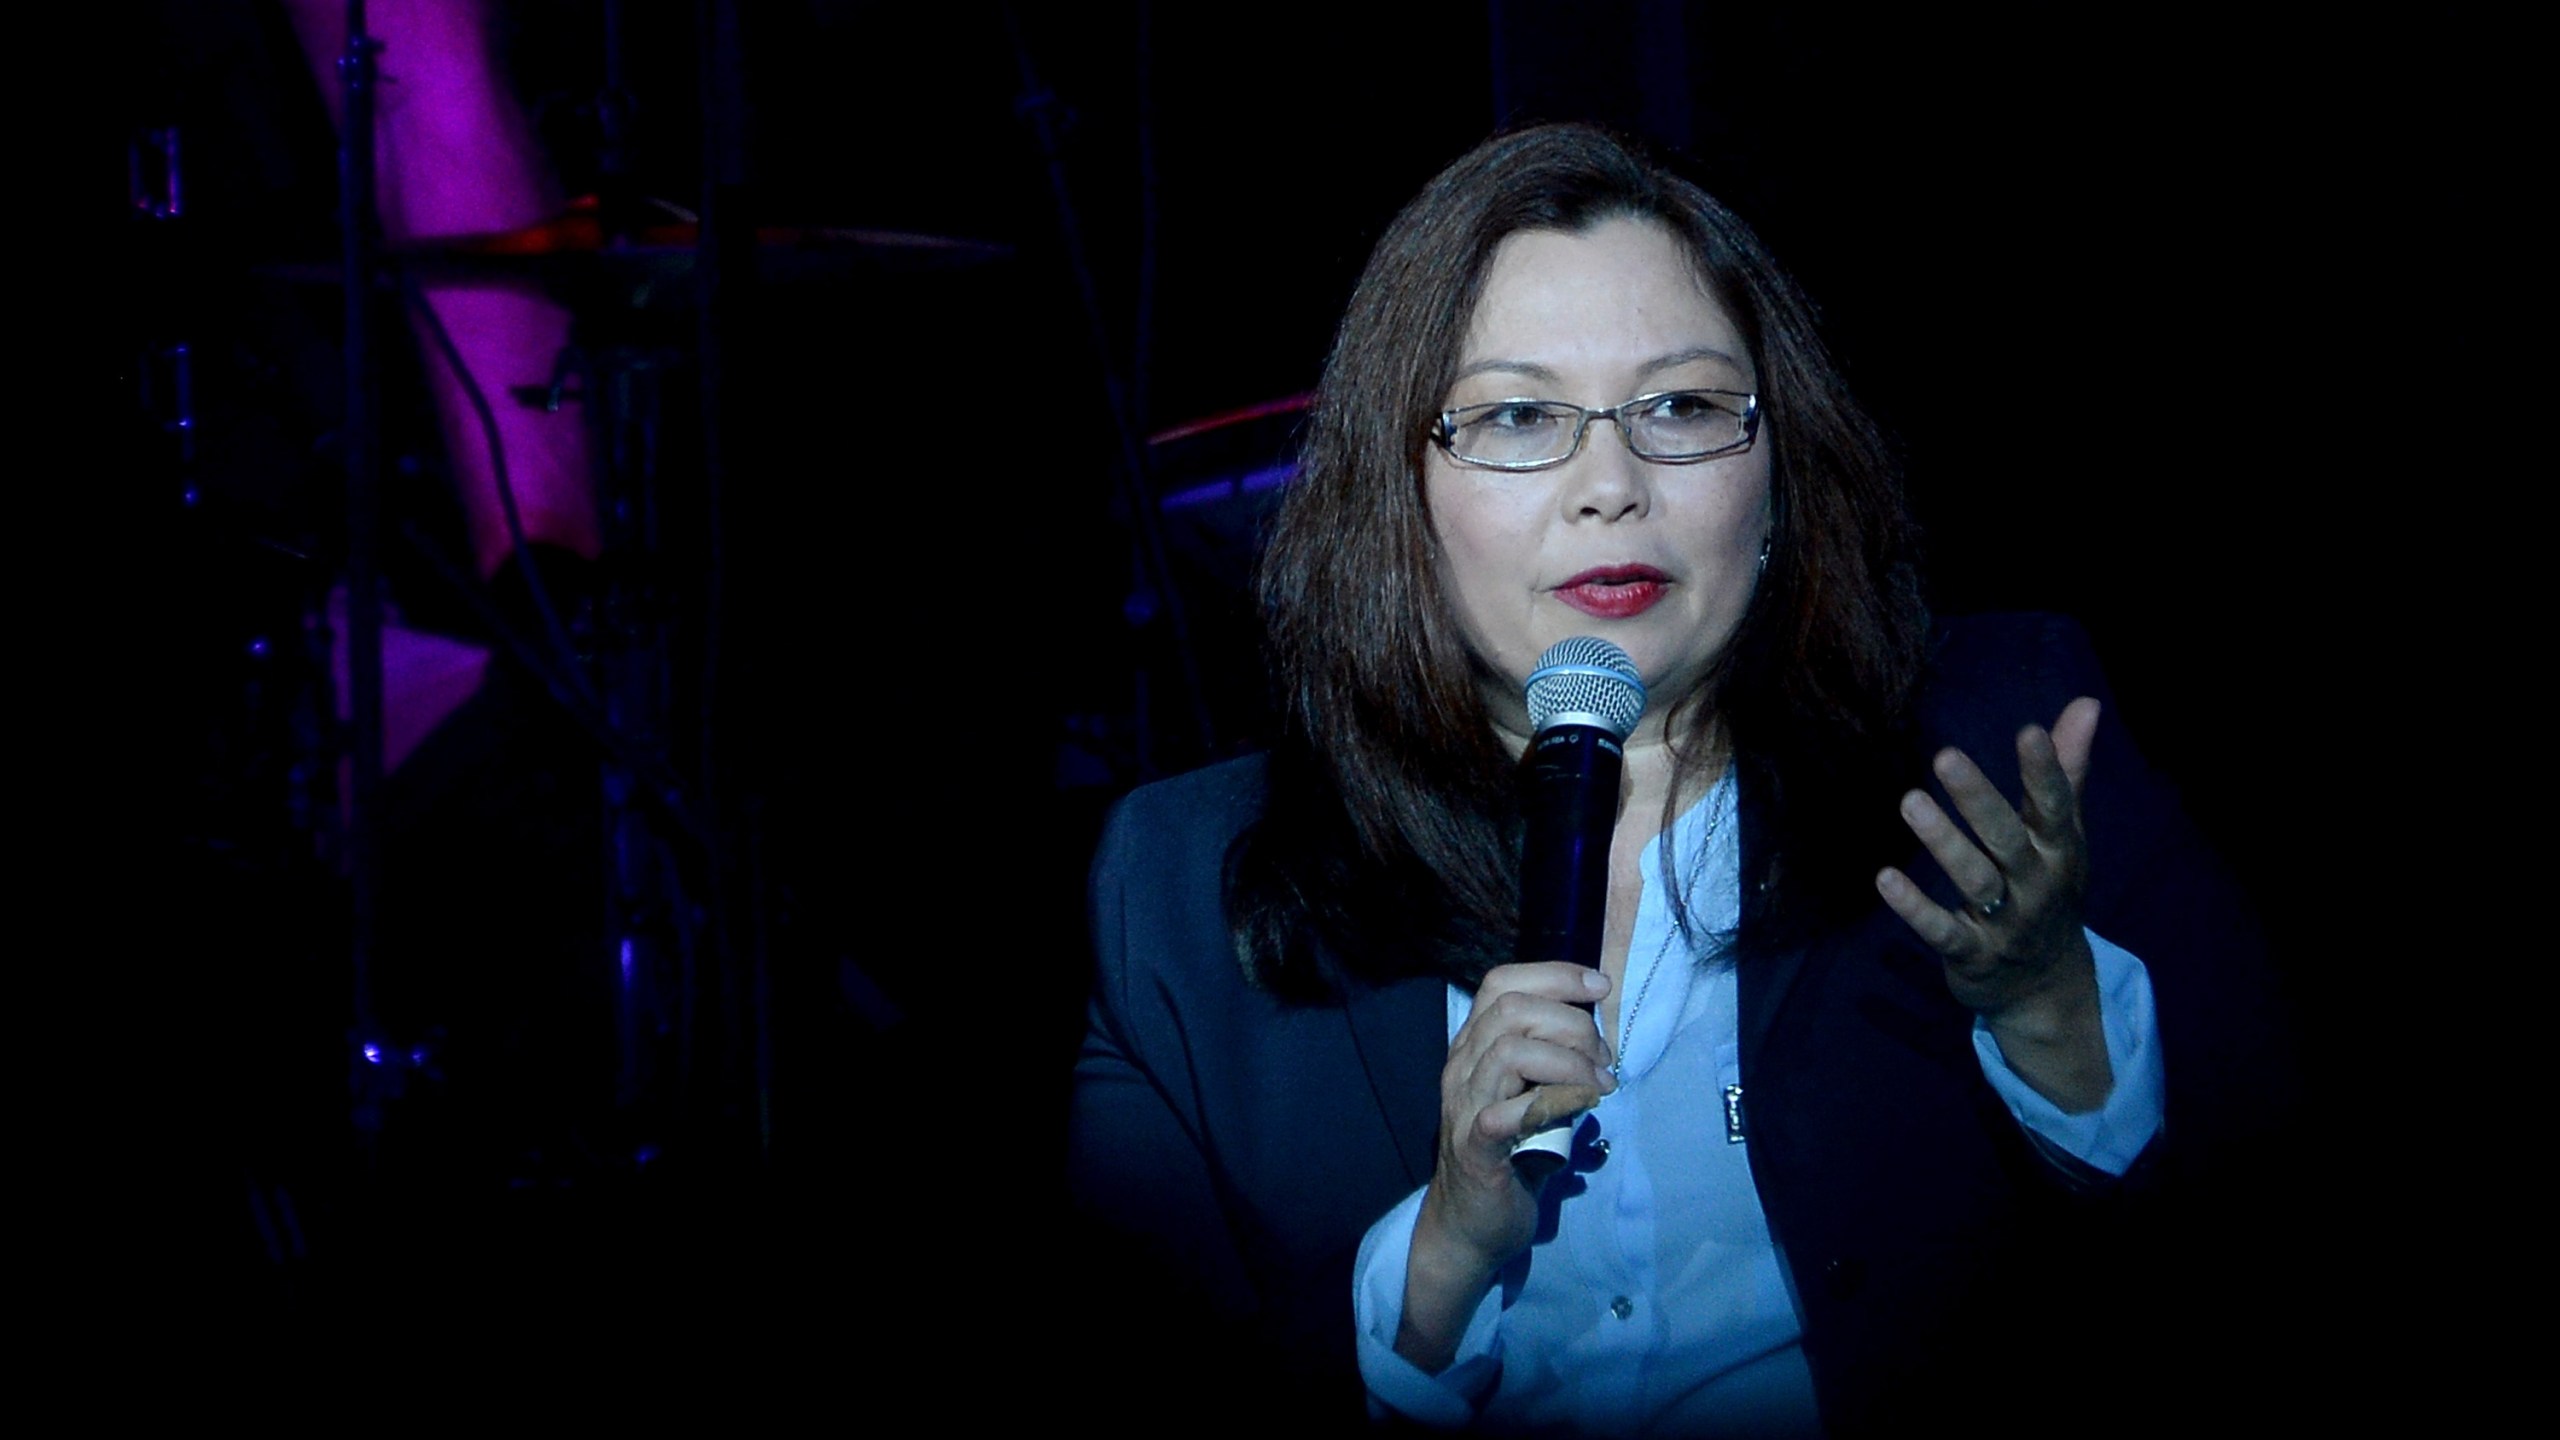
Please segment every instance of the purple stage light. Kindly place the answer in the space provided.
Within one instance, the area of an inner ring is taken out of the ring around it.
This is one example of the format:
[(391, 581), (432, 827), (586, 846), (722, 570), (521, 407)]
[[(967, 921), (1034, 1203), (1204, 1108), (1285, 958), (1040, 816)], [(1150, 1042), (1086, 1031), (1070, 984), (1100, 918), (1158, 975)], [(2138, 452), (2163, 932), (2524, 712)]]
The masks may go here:
[(1295, 464), (1282, 464), (1253, 470), (1240, 476), (1191, 487), (1166, 495), (1161, 502), (1162, 508), (1170, 510), (1205, 504), (1242, 495), (1257, 493), (1276, 488), (1289, 482), (1298, 473)]

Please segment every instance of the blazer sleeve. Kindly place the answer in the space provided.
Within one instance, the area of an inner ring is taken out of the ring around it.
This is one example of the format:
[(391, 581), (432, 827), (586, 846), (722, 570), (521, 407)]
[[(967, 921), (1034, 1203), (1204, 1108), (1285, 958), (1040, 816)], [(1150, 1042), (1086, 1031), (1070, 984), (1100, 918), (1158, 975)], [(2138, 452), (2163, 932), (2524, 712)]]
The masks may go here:
[(1340, 1124), (1341, 1106), (1354, 1098), (1373, 1109), (1340, 1011), (1286, 1011), (1248, 983), (1232, 957), (1221, 890), (1225, 850), (1260, 808), (1260, 765), (1234, 763), (1141, 789), (1123, 801), (1107, 824), (1089, 882), (1095, 982), (1072, 1084), (1068, 1166), (1079, 1253), (1070, 1260), (1080, 1342), (1106, 1368), (1143, 1355), (1143, 1379), (1114, 1397), (1124, 1416), (1153, 1409), (1168, 1426), (1231, 1407), (1235, 1394), (1258, 1394), (1257, 1416), (1300, 1428), (1334, 1429), (1362, 1412), (1350, 1333), (1349, 1261), (1362, 1226), (1393, 1201), (1367, 1198), (1382, 1182), (1358, 1179), (1360, 1142)]
[(1161, 787), (1138, 791), (1114, 807), (1088, 881), (1094, 972), (1087, 1022), (1073, 1072), (1068, 1155), (1071, 1197), (1089, 1248), (1087, 1292), (1111, 1295), (1129, 1323), (1174, 1334), (1246, 1321), (1258, 1302), (1214, 1177), (1201, 1099), (1187, 1052), (1183, 971), (1221, 960), (1227, 949), (1213, 864), (1199, 850), (1224, 848), (1224, 837), (1191, 833), (1181, 806), (1168, 805)]
[(1221, 1383), (1251, 1386), (1260, 1420), (1328, 1428), (1363, 1414), (1351, 1326), (1351, 1265), (1365, 1229), (1419, 1183), (1412, 1158), (1428, 1163), (1445, 988), (1434, 980), (1359, 990), (1326, 1004), (1284, 1002), (1250, 983), (1234, 958), (1223, 903), (1223, 865), (1229, 845), (1260, 812), (1265, 780), (1258, 760), (1220, 766), (1134, 791), (1109, 820), (1090, 879), (1095, 984), (1072, 1086), (1068, 1171), (1081, 1240), (1079, 1300), (1093, 1326), (1117, 1325), (1147, 1347), (1150, 1401), (1209, 1394)]
[[(1176, 1013), (1163, 1003), (1168, 989), (1151, 972), (1172, 948), (1224, 942), (1224, 936), (1184, 935), (1165, 923), (1164, 897), (1131, 893), (1163, 890), (1165, 878), (1145, 865), (1145, 820), (1125, 801), (1110, 819), (1092, 871), (1089, 898), (1095, 966), (1094, 990), (1074, 1072), (1070, 1121), (1070, 1178), (1073, 1200), (1098, 1244), (1146, 1288), (1155, 1289), (1170, 1321), (1197, 1325), (1204, 1314), (1235, 1319), (1252, 1313), (1255, 1296), (1213, 1182), (1198, 1106), (1179, 1106), (1166, 1082), (1161, 1052), (1181, 1045), (1166, 1023)], [(1142, 1310), (1152, 1303), (1143, 1292), (1129, 1297)]]

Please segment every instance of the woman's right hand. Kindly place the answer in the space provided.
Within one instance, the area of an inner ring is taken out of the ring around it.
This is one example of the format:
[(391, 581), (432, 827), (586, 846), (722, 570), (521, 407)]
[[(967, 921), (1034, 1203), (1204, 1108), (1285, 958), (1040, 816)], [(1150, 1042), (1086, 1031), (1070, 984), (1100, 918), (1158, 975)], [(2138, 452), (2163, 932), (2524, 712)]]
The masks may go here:
[(1413, 1235), (1396, 1350), (1432, 1374), (1449, 1364), (1469, 1320), (1503, 1266), (1527, 1247), (1535, 1231), (1538, 1196), (1510, 1160), (1540, 1086), (1578, 1087), (1590, 1093), (1578, 1111), (1615, 1087), (1608, 1050), (1588, 1007), (1606, 995), (1611, 982), (1597, 970), (1565, 962), (1497, 966), (1480, 983), (1469, 1018), (1452, 1042), (1441, 1079), (1442, 1108), (1436, 1168)]

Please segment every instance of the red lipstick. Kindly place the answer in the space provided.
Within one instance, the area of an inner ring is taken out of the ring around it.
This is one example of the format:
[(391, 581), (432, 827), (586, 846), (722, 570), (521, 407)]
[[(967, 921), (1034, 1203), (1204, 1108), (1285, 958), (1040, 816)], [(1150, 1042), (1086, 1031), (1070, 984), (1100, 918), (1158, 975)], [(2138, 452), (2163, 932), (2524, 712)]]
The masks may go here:
[(1597, 618), (1615, 619), (1630, 618), (1650, 609), (1665, 595), (1671, 577), (1656, 568), (1642, 565), (1602, 566), (1577, 574), (1555, 588), (1554, 593), (1570, 607)]

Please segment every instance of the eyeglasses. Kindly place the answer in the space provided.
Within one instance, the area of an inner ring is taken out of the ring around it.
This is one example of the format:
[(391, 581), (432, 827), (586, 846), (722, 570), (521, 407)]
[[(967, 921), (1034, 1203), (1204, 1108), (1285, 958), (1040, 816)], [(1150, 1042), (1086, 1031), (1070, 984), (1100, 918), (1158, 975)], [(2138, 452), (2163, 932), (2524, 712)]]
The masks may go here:
[(1605, 409), (1591, 409), (1560, 401), (1515, 398), (1447, 410), (1438, 415), (1429, 438), (1461, 464), (1502, 471), (1532, 471), (1561, 464), (1577, 455), (1592, 421), (1605, 419), (1615, 422), (1626, 445), (1637, 457), (1660, 463), (1691, 463), (1747, 449), (1755, 439), (1759, 410), (1755, 394), (1710, 390), (1680, 390), (1643, 395)]

